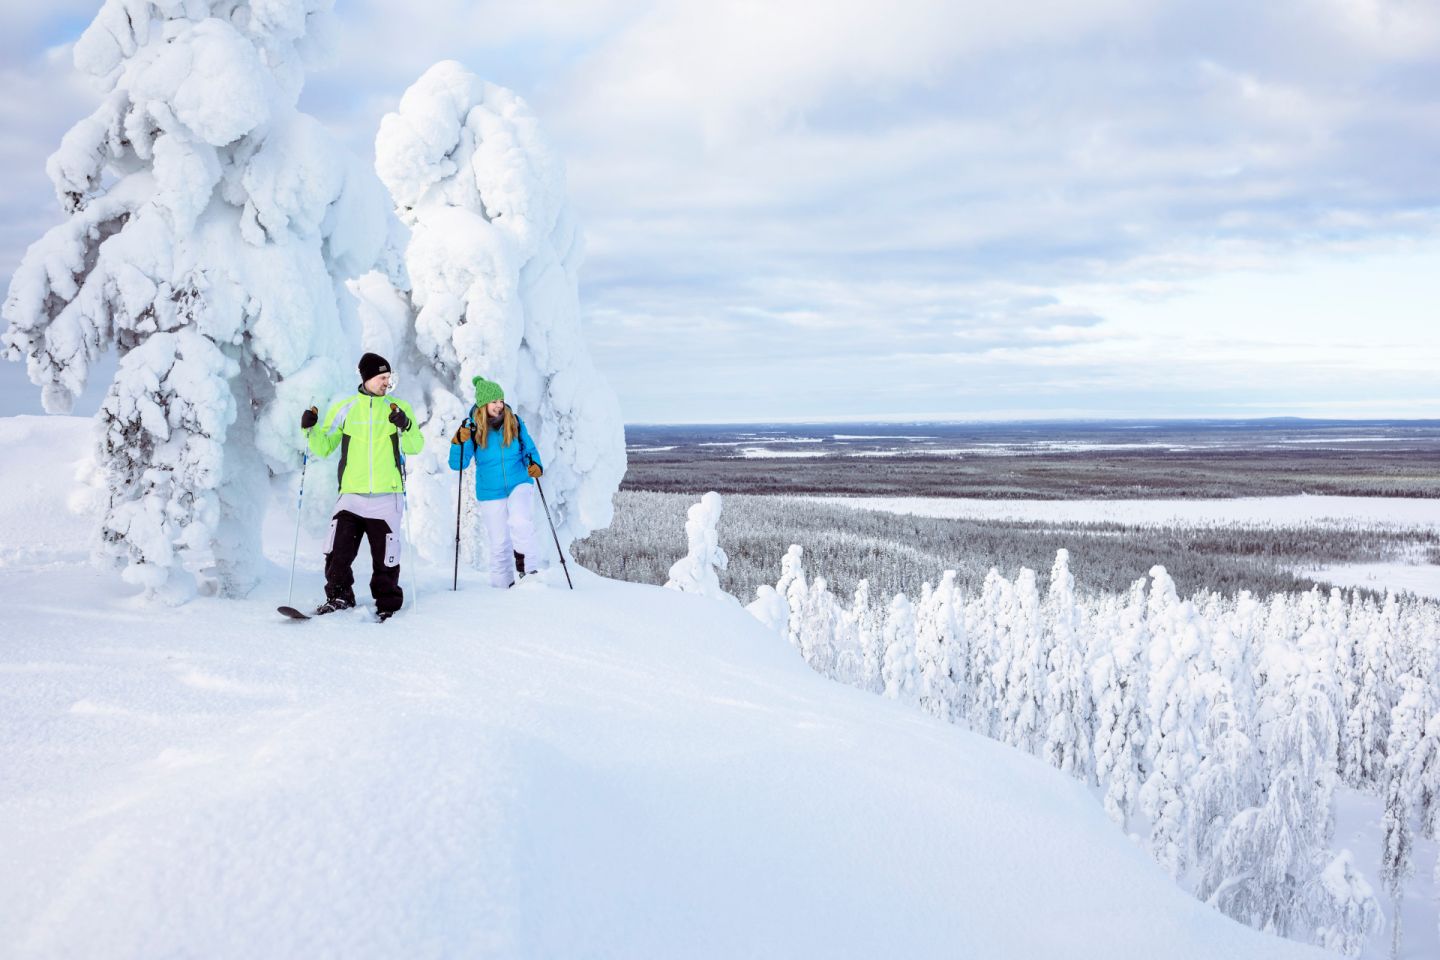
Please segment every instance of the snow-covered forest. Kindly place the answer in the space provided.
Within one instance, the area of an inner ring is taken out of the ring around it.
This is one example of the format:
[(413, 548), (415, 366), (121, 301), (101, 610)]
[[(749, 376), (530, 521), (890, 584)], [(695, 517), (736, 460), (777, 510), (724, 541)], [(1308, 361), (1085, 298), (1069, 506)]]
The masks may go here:
[[(852, 596), (835, 596), (823, 576), (806, 574), (802, 546), (786, 553), (777, 583), (760, 587), (749, 611), (782, 636), (819, 674), (897, 700), (1035, 755), (1093, 788), (1120, 829), (1136, 833), (1172, 877), (1219, 910), (1251, 926), (1353, 956), (1386, 931), (1397, 951), (1405, 932), (1397, 919), (1407, 880), (1417, 869), (1440, 871), (1440, 863), (1415, 862), (1414, 838), (1440, 839), (1440, 604), (1407, 596), (1324, 593), (1180, 597), (1163, 566), (1122, 593), (1082, 593), (1070, 572), (1068, 551), (1060, 550), (1045, 584), (1028, 568), (1009, 579), (992, 569), (978, 593), (965, 594), (949, 570), (914, 596), (873, 596), (863, 580)], [(1364, 877), (1334, 837), (1336, 793), (1342, 785), (1375, 798), (1383, 820), (1380, 877)], [(714, 595), (727, 560), (719, 544), (720, 497), (712, 493), (693, 509), (686, 529), (691, 551), (675, 568), (688, 573), (671, 587)]]

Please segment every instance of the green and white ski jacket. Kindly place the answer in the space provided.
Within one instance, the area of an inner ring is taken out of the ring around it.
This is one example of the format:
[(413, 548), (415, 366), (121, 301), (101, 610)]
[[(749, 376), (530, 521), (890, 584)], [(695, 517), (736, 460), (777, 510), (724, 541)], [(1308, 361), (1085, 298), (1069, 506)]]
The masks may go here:
[[(341, 452), (338, 470), (339, 493), (378, 494), (403, 492), (402, 456), (416, 455), (422, 450), (424, 441), (411, 406), (407, 402), (388, 396), (374, 396), (361, 389), (356, 395), (332, 404), (322, 422), (308, 432), (308, 447), (317, 458), (326, 458), (338, 447)], [(402, 434), (389, 420), (392, 404), (403, 411), (410, 425)]]

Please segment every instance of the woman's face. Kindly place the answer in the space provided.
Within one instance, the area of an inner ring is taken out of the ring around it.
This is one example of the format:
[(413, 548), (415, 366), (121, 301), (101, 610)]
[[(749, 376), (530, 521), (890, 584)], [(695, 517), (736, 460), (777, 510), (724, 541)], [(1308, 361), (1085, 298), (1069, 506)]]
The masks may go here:
[(502, 399), (493, 401), (487, 404), (485, 408), (487, 415), (491, 418), (496, 418), (500, 417), (504, 410), (506, 402)]

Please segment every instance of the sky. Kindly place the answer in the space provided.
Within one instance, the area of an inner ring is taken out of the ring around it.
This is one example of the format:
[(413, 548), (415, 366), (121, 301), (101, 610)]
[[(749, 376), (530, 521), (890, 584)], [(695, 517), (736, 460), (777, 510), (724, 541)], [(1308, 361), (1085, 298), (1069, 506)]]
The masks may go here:
[[(590, 348), (631, 422), (1217, 416), (1440, 417), (1440, 5), (1428, 0), (1036, 0), (1016, 5), (983, 0), (794, 3), (604, 0), (506, 2), (340, 0), (330, 61), (311, 75), (300, 103), (368, 160), (379, 120), (431, 63), (450, 58), (527, 99), (566, 160), (572, 201), (588, 240), (580, 293)], [(0, 277), (7, 281), (28, 245), (62, 217), (44, 171), (45, 158), (99, 97), (70, 64), (70, 47), (99, 4), (55, 0), (0, 9)], [(0, 414), (39, 411), (38, 395), (18, 363), (0, 363)], [(96, 382), (76, 410), (94, 409), (106, 383)]]

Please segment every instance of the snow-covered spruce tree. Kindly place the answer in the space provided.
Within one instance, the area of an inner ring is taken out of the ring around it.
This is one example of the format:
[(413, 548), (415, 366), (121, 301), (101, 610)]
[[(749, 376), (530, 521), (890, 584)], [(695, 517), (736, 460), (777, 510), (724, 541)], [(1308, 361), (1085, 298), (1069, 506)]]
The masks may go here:
[(1082, 613), (1076, 598), (1074, 576), (1069, 572), (1069, 550), (1059, 549), (1053, 565), (1043, 611), (1045, 629), (1050, 637), (1045, 692), (1045, 710), (1048, 720), (1044, 735), (1042, 755), (1051, 765), (1087, 783), (1091, 782), (1093, 767), (1091, 747), (1095, 720), (1086, 669), (1086, 647), (1082, 633)]
[[(1440, 713), (1434, 713), (1426, 723), (1423, 735), (1411, 755), (1408, 766), (1408, 777), (1414, 791), (1422, 834), (1430, 840), (1440, 839)], [(1436, 869), (1440, 872), (1440, 861)]]
[(1109, 649), (1092, 666), (1091, 677), (1096, 719), (1093, 753), (1095, 758), (1097, 777), (1104, 789), (1104, 805), (1108, 814), (1124, 830), (1136, 803), (1141, 785), (1144, 750), (1145, 658), (1149, 641), (1144, 616), (1146, 583), (1143, 579), (1131, 586), (1128, 603), (1118, 616)]
[(1402, 937), (1400, 909), (1405, 883), (1413, 871), (1412, 855), (1413, 839), (1410, 818), (1418, 790), (1413, 777), (1417, 770), (1412, 761), (1422, 745), (1428, 718), (1428, 692), (1423, 680), (1409, 673), (1400, 677), (1400, 696), (1391, 713), (1386, 752), (1383, 826), (1382, 877), (1392, 903), (1392, 956), (1398, 956)]
[(1263, 771), (1258, 750), (1247, 735), (1226, 685), (1207, 709), (1200, 740), (1201, 758), (1196, 768), (1190, 792), (1194, 809), (1197, 863), (1202, 877), (1195, 894), (1205, 900), (1220, 886), (1232, 879), (1216, 864), (1227, 829), (1241, 811), (1259, 804), (1264, 792), (1262, 783)]
[(790, 641), (798, 649), (800, 642), (800, 632), (803, 627), (806, 604), (808, 597), (808, 586), (803, 567), (803, 549), (800, 545), (791, 544), (782, 560), (782, 568), (781, 575), (775, 586), (776, 593), (785, 600), (789, 613), (787, 628), (787, 634)]
[(1411, 857), (1413, 841), (1410, 825), (1411, 799), (1406, 792), (1406, 778), (1397, 771), (1391, 771), (1386, 782), (1383, 795), (1384, 809), (1382, 820), (1383, 838), (1381, 876), (1391, 903), (1392, 958), (1398, 958), (1402, 940), (1401, 905), (1405, 884), (1413, 870)]
[(1001, 717), (1011, 656), (1008, 640), (1008, 626), (1013, 606), (1013, 586), (993, 567), (986, 573), (978, 600), (966, 605), (966, 630), (971, 639), (974, 678), (971, 717), (971, 729), (996, 739), (1002, 739)]
[(151, 594), (177, 602), (196, 592), (243, 595), (258, 578), (260, 520), (271, 472), (282, 473), (299, 466), (298, 410), (326, 399), (345, 382), (354, 362), (356, 323), (342, 280), (373, 265), (385, 233), (386, 204), (373, 175), (350, 160), (313, 118), (296, 111), (305, 66), (329, 17), (329, 0), (107, 0), (75, 46), (75, 64), (109, 90), (99, 108), (69, 131), (46, 167), (68, 219), (31, 247), (12, 280), (3, 310), (5, 354), (24, 360), (49, 412), (67, 412), (101, 354), (115, 348), (120, 365), (98, 417), (99, 455), (108, 493), (99, 551)]
[(420, 553), (443, 557), (453, 545), (453, 479), (446, 463), (449, 438), (473, 403), (471, 379), (478, 375), (502, 384), (508, 401), (531, 429), (545, 467), (544, 490), (562, 545), (610, 523), (613, 497), (625, 469), (623, 424), (615, 395), (592, 366), (582, 335), (576, 274), (583, 254), (580, 233), (567, 202), (563, 166), (526, 102), (507, 89), (482, 81), (453, 61), (433, 65), (402, 97), (397, 111), (383, 117), (376, 141), (376, 169), (392, 196), (400, 220), (411, 230), (403, 261), (414, 318), (414, 345), (422, 395), (416, 409), (431, 443), (410, 467), (412, 476), (430, 476), (433, 482), (412, 482), (413, 531)]
[(853, 623), (857, 644), (861, 652), (862, 669), (859, 687), (874, 693), (884, 693), (883, 667), (884, 659), (884, 637), (882, 620), (870, 600), (869, 581), (862, 579), (857, 586), (847, 618)]
[(1231, 606), (1219, 617), (1212, 638), (1211, 650), (1215, 673), (1219, 683), (1224, 685), (1233, 709), (1233, 721), (1242, 733), (1253, 740), (1255, 736), (1256, 690), (1256, 662), (1263, 645), (1260, 620), (1261, 606), (1248, 591), (1242, 591)]
[(1388, 663), (1385, 641), (1377, 622), (1372, 620), (1361, 641), (1355, 702), (1350, 705), (1342, 742), (1343, 778), (1351, 786), (1377, 794), (1383, 786), (1390, 705)]
[(773, 586), (762, 584), (756, 588), (756, 599), (746, 606), (746, 610), (766, 627), (783, 639), (788, 639), (789, 608), (783, 597), (778, 594)]
[(1009, 646), (1009, 661), (1000, 721), (1004, 742), (1032, 753), (1038, 752), (1041, 734), (1045, 728), (1045, 647), (1040, 612), (1040, 599), (1034, 571), (1023, 567), (1014, 582), (1014, 601), (1007, 630), (1004, 635)]
[(839, 610), (835, 631), (835, 659), (833, 677), (840, 682), (853, 687), (866, 688), (865, 643), (865, 633), (873, 616), (869, 610), (868, 591), (868, 581), (862, 579), (857, 586), (849, 606)]
[(686, 531), (688, 546), (687, 554), (670, 567), (667, 588), (734, 602), (735, 598), (721, 588), (718, 575), (728, 567), (728, 559), (723, 549), (719, 546), (717, 529), (722, 510), (722, 497), (712, 490), (704, 494), (699, 502), (691, 506), (687, 512)]
[(1199, 709), (1199, 677), (1206, 672), (1204, 653), (1207, 643), (1201, 635), (1204, 625), (1189, 602), (1179, 601), (1172, 581), (1163, 567), (1157, 566), (1150, 571), (1153, 581), (1147, 605), (1147, 624), (1152, 638), (1147, 689), (1148, 696), (1147, 777), (1139, 796), (1143, 812), (1151, 819), (1151, 848), (1157, 860), (1175, 877), (1183, 875), (1191, 863), (1194, 841), (1190, 792), (1194, 770), (1198, 763), (1197, 732)]
[(902, 592), (892, 599), (883, 631), (884, 659), (882, 670), (885, 697), (911, 703), (918, 703), (918, 672), (915, 654), (916, 630), (914, 608), (906, 596)]
[(948, 587), (943, 580), (941, 589), (932, 589), (927, 581), (922, 586), (921, 597), (915, 611), (916, 623), (916, 640), (915, 651), (918, 673), (918, 700), (923, 711), (942, 720), (950, 720), (950, 707), (954, 694), (951, 674), (950, 651), (953, 641), (954, 626), (948, 605), (953, 589), (954, 571), (947, 571)]
[(823, 576), (817, 576), (811, 583), (805, 603), (806, 616), (801, 626), (799, 648), (802, 656), (813, 669), (825, 676), (834, 678), (836, 651), (836, 634), (841, 617), (841, 611)]
[(1368, 939), (1383, 930), (1383, 914), (1368, 882), (1354, 867), (1352, 856), (1348, 850), (1338, 853), (1321, 874), (1317, 899), (1323, 919), (1316, 927), (1314, 941), (1318, 946), (1348, 957), (1358, 957)]
[(971, 657), (969, 639), (966, 632), (963, 596), (957, 582), (957, 571), (945, 570), (933, 598), (942, 654), (939, 664), (938, 683), (931, 686), (932, 694), (939, 702), (935, 714), (955, 722), (965, 723), (969, 715), (971, 691), (969, 680)]

